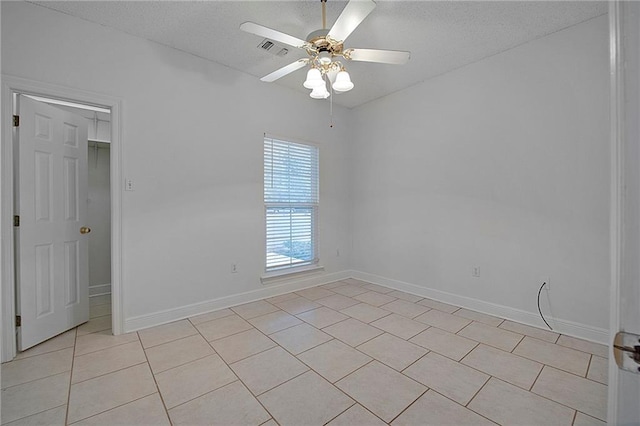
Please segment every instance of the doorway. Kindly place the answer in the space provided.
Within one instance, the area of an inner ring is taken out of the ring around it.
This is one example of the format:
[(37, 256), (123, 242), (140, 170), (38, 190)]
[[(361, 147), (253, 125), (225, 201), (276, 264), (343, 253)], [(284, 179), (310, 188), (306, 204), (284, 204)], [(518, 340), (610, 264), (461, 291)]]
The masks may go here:
[[(111, 329), (114, 334), (122, 334), (121, 284), (120, 243), (121, 229), (121, 199), (120, 182), (121, 146), (119, 126), (122, 100), (116, 98), (9, 76), (3, 76), (2, 93), (3, 118), (6, 123), (12, 121), (14, 99), (19, 95), (25, 95), (63, 110), (72, 111), (86, 119), (88, 140), (86, 155), (88, 169), (91, 173), (92, 194), (88, 198), (93, 210), (101, 211), (99, 217), (93, 217), (89, 228), (98, 235), (93, 241), (90, 256), (95, 260), (91, 264), (90, 294), (91, 318), (83, 327), (98, 327), (104, 330)], [(2, 222), (0, 226), (2, 233), (2, 361), (9, 361), (16, 355), (17, 347), (16, 300), (18, 293), (14, 284), (17, 272), (16, 253), (13, 238), (14, 231), (12, 218), (15, 212), (16, 202), (13, 196), (16, 179), (13, 161), (17, 149), (10, 143), (3, 143), (2, 148)], [(4, 140), (12, 141), (16, 128), (4, 125)]]

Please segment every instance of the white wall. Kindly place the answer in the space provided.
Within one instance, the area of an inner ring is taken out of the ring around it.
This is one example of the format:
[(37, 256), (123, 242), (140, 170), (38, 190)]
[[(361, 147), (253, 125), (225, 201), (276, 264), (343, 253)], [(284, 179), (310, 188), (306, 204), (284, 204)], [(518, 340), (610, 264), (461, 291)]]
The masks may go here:
[[(443, 75), (355, 109), (354, 123), (358, 131), (353, 145), (352, 192), (353, 268), (375, 276), (412, 284), (447, 299), (462, 302), (470, 298), (501, 306), (482, 305), (487, 310), (512, 313), (545, 326), (537, 317), (536, 297), (542, 275), (551, 277), (550, 305), (543, 296), (543, 308), (559, 319), (598, 328), (608, 328), (609, 248), (608, 34), (607, 18), (603, 16)], [(471, 278), (471, 266), (481, 266), (481, 278)]]
[(91, 143), (88, 149), (88, 225), (91, 229), (89, 236), (89, 295), (109, 293), (111, 280), (111, 254), (110, 173), (110, 153), (109, 144), (99, 142), (97, 151)]
[[(264, 288), (259, 279), (263, 271), (264, 247), (264, 227), (262, 193), (262, 132), (317, 142), (320, 146), (321, 175), (320, 240), (320, 258), (327, 274), (346, 270), (349, 264), (347, 144), (349, 135), (344, 108), (334, 108), (335, 124), (333, 129), (328, 128), (328, 103), (313, 101), (305, 94), (260, 82), (257, 78), (176, 50), (24, 2), (2, 2), (2, 73), (115, 96), (123, 98), (123, 174), (134, 181), (135, 192), (124, 192), (122, 208), (124, 316), (130, 319), (226, 296)], [(231, 263), (238, 264), (238, 273), (231, 274)]]

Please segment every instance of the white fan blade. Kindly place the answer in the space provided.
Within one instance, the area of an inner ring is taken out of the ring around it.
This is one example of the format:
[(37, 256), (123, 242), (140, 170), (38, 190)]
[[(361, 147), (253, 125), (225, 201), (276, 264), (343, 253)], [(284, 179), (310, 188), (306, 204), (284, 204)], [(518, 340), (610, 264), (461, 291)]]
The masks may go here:
[(348, 49), (345, 53), (347, 54), (349, 59), (356, 61), (371, 62), (401, 65), (407, 63), (410, 57), (410, 52), (406, 51), (378, 50), (379, 49)]
[(306, 41), (289, 35), (269, 28), (252, 22), (246, 22), (240, 25), (240, 29), (246, 32), (270, 39), (276, 41), (290, 45), (297, 48), (303, 47), (306, 43)]
[(377, 6), (373, 0), (350, 0), (330, 30), (327, 36), (335, 40), (343, 42), (372, 11)]
[(293, 72), (301, 68), (302, 68), (308, 64), (309, 59), (301, 59), (288, 65), (277, 70), (259, 79), (264, 82), (272, 82)]

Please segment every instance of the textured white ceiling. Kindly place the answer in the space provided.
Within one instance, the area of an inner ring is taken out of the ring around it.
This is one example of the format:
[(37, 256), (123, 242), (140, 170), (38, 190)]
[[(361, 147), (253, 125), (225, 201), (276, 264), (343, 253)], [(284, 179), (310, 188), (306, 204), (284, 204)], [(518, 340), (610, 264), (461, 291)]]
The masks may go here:
[[(334, 102), (347, 107), (354, 107), (410, 86), (424, 80), (606, 13), (607, 3), (598, 1), (473, 1), (469, 2), (447, 1), (390, 1), (378, 0), (376, 8), (348, 39), (344, 47), (374, 48), (411, 51), (411, 60), (403, 66), (350, 62), (346, 64), (356, 86), (352, 91), (335, 96)], [(278, 57), (257, 48), (262, 38), (241, 31), (238, 26), (245, 21), (252, 21), (303, 39), (311, 32), (321, 27), (321, 1), (264, 1), (41, 1), (37, 4), (170, 46), (251, 74), (258, 78), (307, 55), (304, 51), (293, 48), (286, 57)], [(304, 68), (274, 83), (307, 92), (301, 84), (305, 77)], [(347, 3), (343, 1), (327, 0), (327, 27), (331, 26)]]

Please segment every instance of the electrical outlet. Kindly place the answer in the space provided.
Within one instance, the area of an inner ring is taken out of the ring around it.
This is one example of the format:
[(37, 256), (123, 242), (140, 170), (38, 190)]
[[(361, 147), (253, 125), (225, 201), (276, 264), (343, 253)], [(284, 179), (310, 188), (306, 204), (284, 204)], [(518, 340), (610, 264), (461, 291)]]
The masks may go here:
[(546, 284), (544, 287), (545, 290), (549, 291), (551, 290), (551, 286), (550, 277), (548, 276), (540, 276), (538, 281), (538, 285), (541, 286), (542, 286), (543, 283), (547, 283)]
[(479, 266), (476, 266), (472, 267), (472, 277), (480, 277), (480, 268)]
[(232, 264), (231, 267), (231, 273), (236, 273), (238, 272), (237, 268), (237, 264)]

